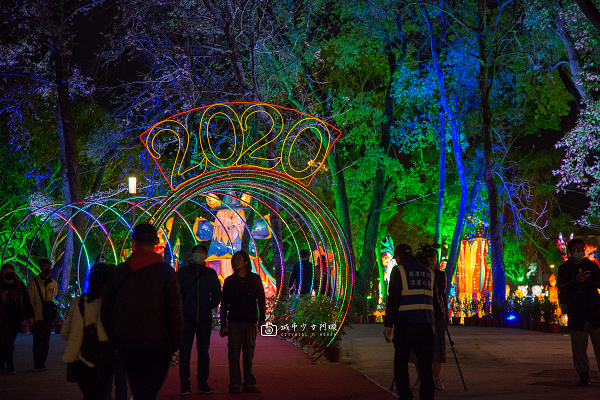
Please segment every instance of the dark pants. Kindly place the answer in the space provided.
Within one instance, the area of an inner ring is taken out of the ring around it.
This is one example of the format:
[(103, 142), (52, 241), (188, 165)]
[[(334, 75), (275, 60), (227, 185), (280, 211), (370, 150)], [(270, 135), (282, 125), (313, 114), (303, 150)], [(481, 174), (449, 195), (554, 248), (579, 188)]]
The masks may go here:
[(39, 321), (35, 321), (31, 329), (33, 337), (33, 348), (34, 368), (39, 369), (44, 368), (48, 354), (50, 337), (52, 329), (52, 323), (41, 320)]
[(132, 394), (135, 400), (155, 400), (166, 378), (171, 361), (172, 351), (162, 347), (162, 349), (122, 349), (121, 352), (126, 368)]
[(199, 387), (207, 383), (209, 375), (209, 368), (210, 364), (209, 351), (212, 328), (212, 321), (207, 322), (185, 321), (184, 324), (182, 339), (179, 356), (179, 373), (181, 386), (182, 390), (190, 390), (190, 361), (194, 338), (196, 336), (196, 345), (198, 358), (197, 363), (197, 383)]
[(587, 356), (588, 348), (588, 335), (591, 340), (599, 370), (600, 368), (600, 328), (594, 329), (591, 323), (585, 320), (583, 330), (570, 329), (570, 333), (573, 357), (575, 368), (578, 374), (589, 373), (590, 368), (588, 354)]
[(14, 342), (19, 332), (20, 332), (21, 324), (20, 322), (9, 321), (6, 326), (6, 330), (3, 342), (0, 347), (0, 367), (4, 367), (5, 363), (8, 370), (14, 369), (13, 359), (14, 349)]
[(89, 367), (81, 361), (72, 363), (72, 370), (74, 377), (82, 392), (84, 400), (111, 400), (112, 378), (111, 374), (112, 370), (110, 365), (106, 366), (97, 366), (93, 368)]
[(123, 360), (120, 356), (117, 356), (114, 361), (112, 368), (112, 374), (114, 379), (115, 393), (115, 400), (128, 400), (127, 393), (127, 374), (125, 364)]
[(422, 400), (433, 400), (435, 391), (432, 363), (433, 358), (434, 340), (433, 326), (430, 324), (405, 323), (396, 327), (393, 340), (395, 349), (394, 364), (394, 371), (395, 381), (400, 400), (409, 400), (413, 398), (413, 394), (410, 385), (409, 379), (408, 364), (411, 354), (411, 350), (414, 350), (419, 371), (420, 383), (419, 395)]
[(240, 354), (243, 350), (243, 364), (244, 380), (243, 385), (245, 389), (256, 385), (256, 379), (253, 373), (253, 359), (254, 355), (257, 331), (257, 324), (253, 323), (228, 323), (228, 356), (229, 366), (230, 388), (242, 386), (242, 380), (239, 359), (240, 361)]

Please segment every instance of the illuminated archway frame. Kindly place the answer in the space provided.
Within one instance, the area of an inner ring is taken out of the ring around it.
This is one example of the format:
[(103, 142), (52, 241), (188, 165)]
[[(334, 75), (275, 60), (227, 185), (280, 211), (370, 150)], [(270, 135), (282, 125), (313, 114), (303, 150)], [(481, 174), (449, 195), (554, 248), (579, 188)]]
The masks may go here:
[[(335, 321), (326, 321), (336, 324), (336, 334), (341, 328), (348, 311), (354, 284), (354, 266), (348, 241), (339, 223), (331, 211), (309, 190), (294, 179), (277, 171), (270, 171), (255, 167), (246, 166), (215, 170), (205, 174), (201, 177), (188, 182), (163, 201), (152, 217), (152, 221), (158, 226), (162, 226), (183, 204), (199, 196), (205, 197), (212, 193), (230, 193), (234, 191), (238, 193), (245, 193), (256, 199), (267, 196), (276, 201), (284, 212), (300, 227), (300, 237), (294, 237), (292, 230), (288, 228), (296, 247), (296, 252), (299, 252), (298, 241), (308, 243), (312, 250), (318, 249), (320, 243), (325, 251), (333, 254), (332, 270), (333, 282), (330, 300), (333, 311), (336, 316)], [(324, 341), (324, 346), (329, 345), (333, 337)], [(279, 299), (282, 288), (279, 286), (277, 295)], [(282, 245), (278, 243), (278, 251), (282, 252)], [(282, 216), (282, 222), (287, 226), (286, 220)], [(277, 266), (280, 273), (283, 265)], [(327, 282), (321, 282), (320, 285), (327, 285)], [(266, 202), (259, 200), (267, 206)]]

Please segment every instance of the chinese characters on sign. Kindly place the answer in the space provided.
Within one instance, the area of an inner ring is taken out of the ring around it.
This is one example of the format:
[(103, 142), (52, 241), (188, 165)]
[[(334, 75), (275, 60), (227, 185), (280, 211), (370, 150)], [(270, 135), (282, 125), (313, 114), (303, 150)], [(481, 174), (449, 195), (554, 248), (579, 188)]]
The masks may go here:
[(275, 325), (268, 322), (262, 327), (261, 332), (262, 336), (278, 336), (283, 337), (306, 336), (334, 337), (337, 331), (337, 324), (335, 323), (330, 324), (326, 322), (320, 322), (313, 321), (309, 323), (308, 322), (296, 323), (296, 322), (280, 325)]

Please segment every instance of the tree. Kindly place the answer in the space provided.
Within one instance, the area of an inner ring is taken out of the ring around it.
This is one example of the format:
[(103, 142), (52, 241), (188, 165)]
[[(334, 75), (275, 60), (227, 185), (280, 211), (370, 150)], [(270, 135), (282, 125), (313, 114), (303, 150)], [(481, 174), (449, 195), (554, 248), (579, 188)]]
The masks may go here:
[[(64, 0), (58, 1), (33, 0), (22, 2), (5, 2), (2, 13), (6, 22), (4, 26), (6, 40), (1, 51), (3, 55), (2, 70), (3, 76), (18, 77), (19, 83), (13, 82), (12, 87), (22, 84), (25, 91), (33, 97), (37, 94), (46, 95), (47, 92), (55, 100), (56, 124), (60, 154), (64, 198), (66, 203), (77, 203), (83, 200), (79, 166), (79, 155), (76, 146), (71, 98), (73, 94), (88, 95), (93, 89), (70, 62), (73, 44), (73, 35), (80, 17), (101, 3), (101, 0)], [(69, 285), (72, 257), (75, 251), (72, 228), (67, 230), (67, 246), (62, 264), (54, 273), (56, 277), (62, 271), (61, 291), (65, 292)], [(85, 222), (81, 213), (73, 216), (73, 226), (80, 232), (84, 231)], [(65, 217), (71, 218), (70, 209)], [(14, 107), (22, 108), (23, 104)]]

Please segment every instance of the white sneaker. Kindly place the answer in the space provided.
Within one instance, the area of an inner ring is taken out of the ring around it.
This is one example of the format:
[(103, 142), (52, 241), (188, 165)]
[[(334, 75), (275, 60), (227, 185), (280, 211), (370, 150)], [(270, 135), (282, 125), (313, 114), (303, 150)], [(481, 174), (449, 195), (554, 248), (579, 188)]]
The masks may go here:
[(441, 379), (437, 378), (439, 379), (434, 379), (435, 389), (438, 390), (443, 390), (445, 389), (443, 383), (442, 385)]

